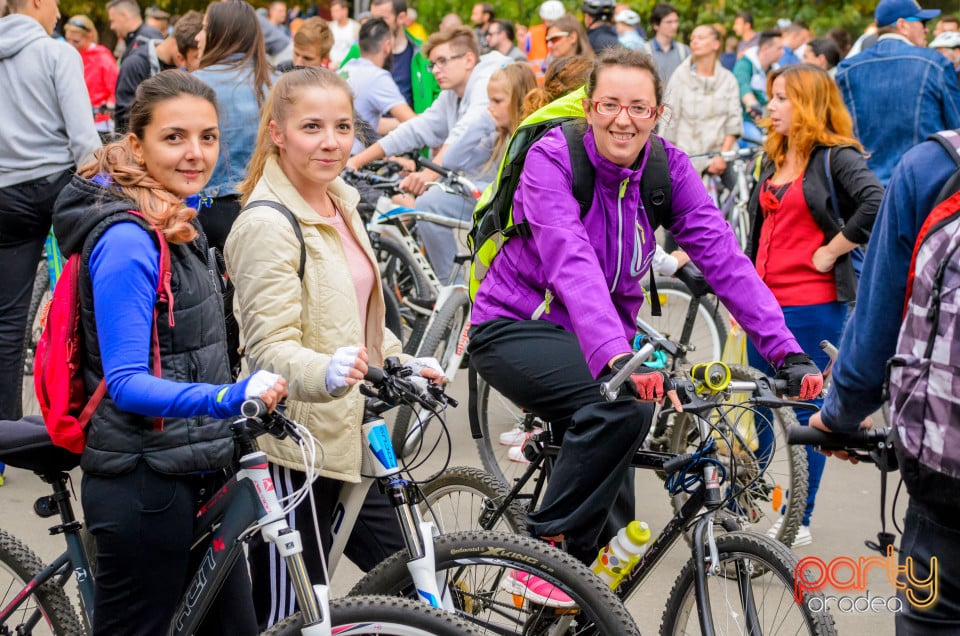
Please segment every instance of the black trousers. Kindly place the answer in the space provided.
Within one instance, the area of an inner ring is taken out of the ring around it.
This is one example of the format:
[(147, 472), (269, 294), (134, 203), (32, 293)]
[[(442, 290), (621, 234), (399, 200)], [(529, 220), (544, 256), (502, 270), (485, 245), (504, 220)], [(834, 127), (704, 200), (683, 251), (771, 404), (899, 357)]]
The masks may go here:
[(0, 420), (15, 420), (21, 418), (21, 396), (17, 389), (23, 361), (22, 357), (28, 309), (34, 280), (46, 236), (50, 229), (54, 203), (62, 188), (69, 182), (72, 172), (64, 171), (50, 176), (11, 186), (0, 188), (0, 268), (4, 279), (0, 287)]
[(561, 449), (539, 509), (528, 515), (528, 526), (533, 536), (542, 537), (564, 535), (570, 552), (586, 563), (592, 562), (600, 548), (619, 530), (635, 517), (635, 494), (630, 460), (649, 431), (654, 409), (653, 404), (639, 402), (626, 396), (609, 403), (600, 395), (600, 381), (592, 377), (576, 336), (556, 325), (545, 321), (494, 320), (475, 326), (470, 333), (470, 363), (488, 383), (514, 403), (551, 423), (553, 429), (562, 435)]
[(234, 222), (239, 215), (241, 208), (239, 196), (233, 195), (210, 199), (209, 206), (202, 206), (198, 211), (198, 217), (208, 242), (208, 247), (216, 247), (222, 254), (225, 242)]
[[(365, 573), (388, 557), (405, 547), (396, 514), (388, 499), (373, 483), (345, 548), (345, 555)], [(248, 556), (253, 587), (254, 605), (258, 622), (262, 631), (298, 610), (292, 584), (287, 575), (286, 566), (273, 544), (264, 542), (258, 533), (251, 542)], [(320, 551), (317, 545), (314, 518), (309, 508), (310, 502), (308, 497), (288, 517), (291, 526), (300, 532), (306, 569), (315, 585), (324, 581)], [(317, 520), (325, 557), (329, 554), (332, 541), (331, 527), (337, 502), (343, 482), (321, 476), (312, 486), (316, 506)], [(277, 496), (282, 498), (301, 488), (305, 482), (305, 473), (270, 463), (270, 470)]]
[[(96, 540), (97, 550), (93, 636), (166, 634), (174, 612), (187, 586), (191, 570), (196, 564), (190, 553), (194, 515), (198, 502), (224, 480), (219, 476), (168, 476), (155, 472), (142, 461), (134, 470), (123, 475), (107, 477), (83, 474), (81, 498), (86, 524)], [(198, 634), (221, 634), (225, 636), (254, 635), (258, 632), (251, 599), (250, 584), (245, 561), (240, 557), (227, 578), (216, 601), (209, 611)]]

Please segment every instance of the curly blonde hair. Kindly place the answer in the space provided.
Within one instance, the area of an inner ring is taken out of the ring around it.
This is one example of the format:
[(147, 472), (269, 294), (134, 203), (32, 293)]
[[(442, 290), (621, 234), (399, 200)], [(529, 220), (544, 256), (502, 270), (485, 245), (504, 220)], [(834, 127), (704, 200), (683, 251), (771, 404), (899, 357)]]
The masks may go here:
[[(109, 178), (122, 196), (131, 200), (148, 221), (157, 227), (170, 243), (186, 243), (197, 238), (197, 232), (191, 221), (196, 217), (197, 211), (185, 205), (179, 197), (165, 189), (135, 158), (128, 136), (120, 141), (114, 142), (95, 152), (93, 159), (78, 169), (78, 174), (87, 179), (102, 175)], [(200, 97), (217, 108), (216, 95), (208, 85), (188, 73), (177, 70), (168, 70), (142, 82), (137, 89), (130, 111), (130, 133), (139, 139), (143, 140), (146, 127), (151, 123), (154, 111), (159, 103), (184, 95)]]

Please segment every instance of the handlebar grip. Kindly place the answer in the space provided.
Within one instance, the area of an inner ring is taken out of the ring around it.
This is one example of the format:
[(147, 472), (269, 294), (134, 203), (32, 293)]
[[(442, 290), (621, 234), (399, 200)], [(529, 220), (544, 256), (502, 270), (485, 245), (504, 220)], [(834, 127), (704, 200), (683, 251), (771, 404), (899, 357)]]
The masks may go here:
[(429, 169), (442, 175), (447, 176), (454, 174), (452, 171), (437, 164), (425, 158), (420, 157), (416, 157), (415, 160), (418, 166)]
[(383, 383), (385, 376), (384, 371), (380, 368), (372, 366), (368, 366), (368, 370), (364, 377), (365, 380), (370, 382), (376, 385)]
[(787, 431), (787, 442), (792, 445), (796, 444), (816, 446), (828, 450), (841, 450), (846, 449), (868, 451), (874, 450), (888, 437), (890, 429), (886, 428), (870, 429), (863, 429), (851, 432), (827, 432), (807, 426), (790, 426)]
[(241, 413), (244, 417), (252, 419), (262, 417), (268, 413), (268, 409), (265, 403), (260, 398), (249, 398), (244, 401), (241, 406)]

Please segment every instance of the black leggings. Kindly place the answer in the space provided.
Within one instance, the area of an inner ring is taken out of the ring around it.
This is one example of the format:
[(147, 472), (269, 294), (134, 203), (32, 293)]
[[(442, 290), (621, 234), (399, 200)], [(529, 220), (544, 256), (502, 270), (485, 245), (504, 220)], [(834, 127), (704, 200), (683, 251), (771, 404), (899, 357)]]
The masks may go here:
[[(345, 555), (365, 572), (404, 547), (397, 516), (387, 498), (373, 483), (345, 548)], [(273, 544), (265, 543), (259, 533), (250, 541), (249, 562), (253, 588), (255, 610), (261, 631), (297, 611), (292, 583), (287, 574), (286, 566)], [(313, 583), (319, 583), (323, 580), (321, 556), (317, 546), (314, 522), (309, 497), (288, 515), (289, 523), (300, 532), (306, 569)], [(326, 557), (333, 542), (331, 528), (335, 508), (343, 482), (329, 478), (320, 477), (312, 485), (317, 511), (317, 519)], [(277, 495), (282, 498), (301, 488), (305, 481), (305, 473), (270, 463), (270, 471)]]
[(470, 363), (490, 385), (516, 404), (549, 422), (562, 436), (561, 450), (539, 508), (527, 517), (532, 536), (545, 537), (565, 535), (570, 552), (585, 562), (592, 562), (600, 548), (620, 529), (635, 518), (635, 499), (631, 459), (650, 429), (654, 406), (625, 397), (609, 403), (600, 395), (600, 381), (593, 378), (575, 335), (548, 321), (494, 320), (475, 326), (470, 333)]
[[(117, 476), (104, 477), (84, 473), (82, 481), (82, 505), (87, 526), (96, 539), (97, 551), (93, 634), (107, 636), (165, 634), (188, 582), (188, 576), (196, 564), (191, 560), (190, 549), (193, 536), (194, 513), (204, 490), (208, 496), (222, 479), (216, 477), (174, 476), (159, 474), (141, 461), (133, 471)], [(251, 598), (250, 584), (244, 559), (240, 557), (225, 581), (198, 634), (251, 635), (258, 634)]]

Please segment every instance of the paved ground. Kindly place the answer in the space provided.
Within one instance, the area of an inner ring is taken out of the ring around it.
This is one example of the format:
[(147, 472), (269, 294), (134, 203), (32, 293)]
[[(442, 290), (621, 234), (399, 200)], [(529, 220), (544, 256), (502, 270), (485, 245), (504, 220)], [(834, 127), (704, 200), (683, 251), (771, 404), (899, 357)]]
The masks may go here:
[[(830, 459), (824, 478), (812, 527), (815, 543), (796, 552), (800, 557), (816, 556), (827, 562), (838, 556), (857, 557), (876, 555), (863, 546), (866, 539), (874, 540), (879, 527), (879, 473), (871, 466), (854, 466)], [(35, 497), (46, 493), (44, 484), (32, 474), (8, 468), (7, 484), (0, 489), (0, 527), (28, 543), (47, 561), (63, 548), (58, 539), (48, 536), (46, 530), (50, 523), (33, 515), (32, 506)], [(644, 587), (628, 603), (643, 633), (657, 633), (666, 597), (680, 568), (689, 556), (684, 544), (678, 544)], [(451, 464), (480, 465), (469, 433), (466, 415), (465, 375), (460, 375), (452, 387), (452, 393), (463, 399), (461, 408), (450, 411), (449, 424), (454, 440), (454, 454)], [(660, 483), (652, 474), (638, 477), (640, 490), (638, 518), (647, 521), (655, 533), (673, 515)], [(893, 615), (884, 609), (877, 612), (838, 611), (833, 612), (840, 633), (882, 636), (894, 633)], [(878, 567), (869, 573), (867, 588), (871, 597), (891, 597), (894, 589)], [(348, 562), (335, 576), (336, 589), (341, 593), (350, 587), (360, 575)], [(835, 596), (864, 596), (863, 592), (826, 591)], [(905, 507), (905, 496), (900, 503), (900, 517)], [(79, 474), (73, 483), (79, 488)], [(849, 600), (840, 604), (846, 609)]]

